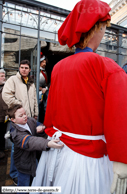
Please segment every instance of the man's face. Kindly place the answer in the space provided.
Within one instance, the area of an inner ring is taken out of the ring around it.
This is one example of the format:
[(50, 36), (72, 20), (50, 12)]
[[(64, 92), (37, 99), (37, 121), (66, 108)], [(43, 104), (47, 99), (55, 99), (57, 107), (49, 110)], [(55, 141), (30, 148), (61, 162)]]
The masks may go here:
[(4, 84), (6, 79), (5, 78), (5, 73), (0, 73), (0, 84)]
[(25, 110), (22, 108), (18, 109), (17, 110), (15, 113), (15, 118), (13, 119), (11, 119), (14, 123), (23, 125), (27, 123), (27, 116)]
[(41, 61), (40, 66), (41, 67), (45, 69), (46, 65), (46, 60), (42, 60), (44, 61)]
[(21, 64), (19, 68), (20, 73), (23, 78), (27, 78), (29, 74), (29, 72), (32, 70), (30, 69), (28, 64)]

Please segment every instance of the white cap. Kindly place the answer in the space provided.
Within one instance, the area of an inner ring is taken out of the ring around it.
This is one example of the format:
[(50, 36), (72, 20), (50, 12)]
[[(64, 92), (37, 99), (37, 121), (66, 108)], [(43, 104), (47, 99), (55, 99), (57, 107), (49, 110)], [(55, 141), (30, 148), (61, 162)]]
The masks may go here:
[(0, 69), (0, 73), (4, 73), (5, 75), (5, 73), (4, 69)]
[(40, 57), (40, 62), (41, 62), (45, 59), (47, 58), (44, 56), (41, 58)]

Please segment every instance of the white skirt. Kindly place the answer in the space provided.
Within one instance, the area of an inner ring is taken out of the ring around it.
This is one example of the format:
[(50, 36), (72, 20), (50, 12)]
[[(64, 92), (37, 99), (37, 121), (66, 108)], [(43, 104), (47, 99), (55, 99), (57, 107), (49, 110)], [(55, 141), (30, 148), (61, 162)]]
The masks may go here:
[(110, 194), (110, 189), (113, 177), (113, 163), (109, 160), (108, 156), (105, 156), (101, 158), (97, 159), (85, 156), (77, 153), (73, 151), (65, 145), (64, 146), (63, 148), (59, 150), (55, 149), (51, 149), (47, 152), (43, 151), (38, 165), (36, 173), (36, 177), (33, 180), (32, 186), (60, 186), (61, 188), (61, 194)]

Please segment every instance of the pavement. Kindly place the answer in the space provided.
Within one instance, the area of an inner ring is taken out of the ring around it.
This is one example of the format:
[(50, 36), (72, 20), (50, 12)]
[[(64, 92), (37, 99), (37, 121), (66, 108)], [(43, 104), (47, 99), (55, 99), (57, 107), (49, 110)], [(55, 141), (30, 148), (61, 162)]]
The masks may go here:
[[(2, 193), (1, 188), (3, 186), (16, 186), (13, 184), (13, 180), (12, 180), (9, 175), (10, 169), (11, 155), (11, 149), (8, 149), (4, 151), (5, 155), (5, 157), (1, 159), (0, 160), (0, 194)], [(5, 192), (4, 194), (6, 194)]]
[(14, 186), (13, 183), (13, 182), (9, 175), (10, 168), (11, 156), (11, 149), (9, 149), (4, 152), (5, 153), (5, 157), (1, 159), (0, 160), (0, 186)]

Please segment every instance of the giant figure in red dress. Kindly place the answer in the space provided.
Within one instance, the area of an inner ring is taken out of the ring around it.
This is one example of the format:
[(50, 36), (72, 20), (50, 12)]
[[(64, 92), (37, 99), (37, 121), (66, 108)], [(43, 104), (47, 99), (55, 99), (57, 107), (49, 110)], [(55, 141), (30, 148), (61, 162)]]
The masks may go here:
[[(38, 185), (49, 186), (61, 186), (61, 194), (107, 194), (114, 193), (122, 194), (126, 188), (127, 166), (127, 148), (126, 144), (127, 138), (127, 128), (126, 124), (127, 114), (127, 76), (123, 69), (111, 59), (99, 55), (94, 53), (101, 41), (111, 18), (109, 14), (110, 8), (107, 4), (98, 0), (82, 0), (77, 4), (61, 26), (58, 32), (59, 43), (63, 45), (67, 44), (70, 48), (75, 45), (76, 46), (76, 50), (75, 54), (64, 59), (57, 63), (52, 71), (51, 82), (44, 124), (45, 124), (46, 128), (45, 132), (48, 134), (49, 138), (59, 138), (65, 145), (60, 151), (50, 150), (47, 154), (43, 152), (37, 171), (37, 175), (33, 182), (34, 186)], [(113, 177), (113, 168), (114, 170), (114, 180)]]

